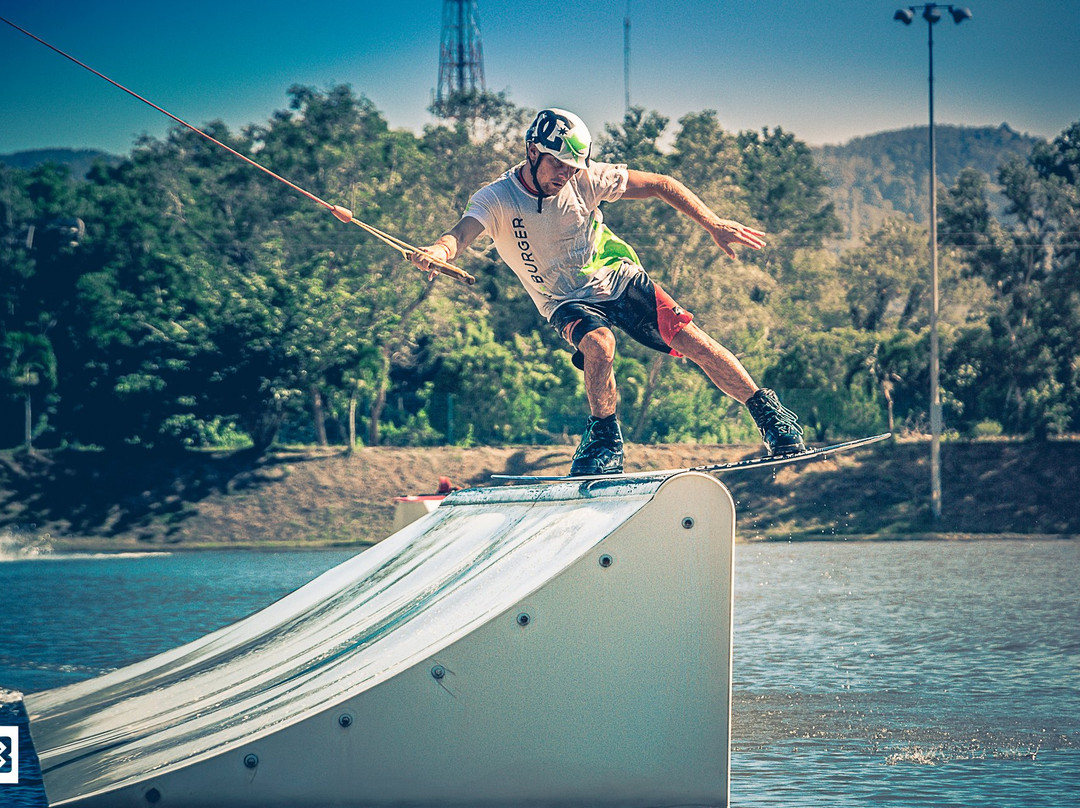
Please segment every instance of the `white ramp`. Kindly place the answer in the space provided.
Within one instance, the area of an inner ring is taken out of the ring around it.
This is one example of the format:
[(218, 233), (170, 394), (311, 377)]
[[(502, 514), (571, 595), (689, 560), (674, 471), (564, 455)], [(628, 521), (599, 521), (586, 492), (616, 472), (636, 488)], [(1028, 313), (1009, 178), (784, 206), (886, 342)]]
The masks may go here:
[(704, 474), (682, 474), (667, 480), (611, 481), (461, 491), (448, 497), (440, 508), (260, 612), (187, 645), (93, 680), (25, 697), (50, 805), (122, 806), (426, 806), (723, 806), (727, 805), (730, 704), (733, 503), (722, 483)]

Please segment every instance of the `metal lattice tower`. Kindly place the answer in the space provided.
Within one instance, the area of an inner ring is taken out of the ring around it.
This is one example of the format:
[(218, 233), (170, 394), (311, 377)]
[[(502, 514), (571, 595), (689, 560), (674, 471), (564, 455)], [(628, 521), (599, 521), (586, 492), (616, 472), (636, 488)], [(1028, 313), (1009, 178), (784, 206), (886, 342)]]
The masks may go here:
[(438, 86), (433, 109), (440, 117), (460, 117), (469, 107), (468, 101), (486, 93), (478, 12), (476, 0), (444, 0), (443, 7)]

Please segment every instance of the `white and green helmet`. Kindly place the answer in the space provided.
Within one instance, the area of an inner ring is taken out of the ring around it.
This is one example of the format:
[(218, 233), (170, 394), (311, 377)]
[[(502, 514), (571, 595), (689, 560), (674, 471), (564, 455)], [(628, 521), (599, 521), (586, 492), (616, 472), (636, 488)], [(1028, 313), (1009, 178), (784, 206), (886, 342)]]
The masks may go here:
[(540, 111), (526, 132), (525, 143), (532, 143), (542, 152), (549, 154), (564, 163), (578, 169), (588, 168), (591, 153), (592, 143), (591, 135), (585, 123), (575, 114), (566, 110), (555, 108), (548, 108)]

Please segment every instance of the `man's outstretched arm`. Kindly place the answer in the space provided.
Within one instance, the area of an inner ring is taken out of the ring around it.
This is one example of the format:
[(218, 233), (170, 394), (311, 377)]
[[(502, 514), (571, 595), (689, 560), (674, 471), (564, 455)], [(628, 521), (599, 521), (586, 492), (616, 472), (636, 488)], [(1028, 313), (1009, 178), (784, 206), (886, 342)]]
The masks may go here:
[(432, 245), (422, 248), (420, 252), (413, 253), (411, 257), (412, 263), (421, 269), (429, 272), (429, 280), (433, 280), (439, 273), (438, 267), (431, 264), (432, 257), (448, 262), (452, 262), (463, 253), (466, 248), (483, 233), (483, 225), (476, 219), (470, 216), (464, 216), (449, 230), (437, 239)]
[(688, 188), (676, 179), (667, 175), (632, 170), (628, 170), (628, 183), (622, 199), (633, 199), (659, 198), (697, 222), (707, 230), (721, 249), (733, 259), (737, 256), (731, 245), (737, 244), (756, 249), (764, 248), (763, 232), (747, 227), (733, 220), (722, 219)]

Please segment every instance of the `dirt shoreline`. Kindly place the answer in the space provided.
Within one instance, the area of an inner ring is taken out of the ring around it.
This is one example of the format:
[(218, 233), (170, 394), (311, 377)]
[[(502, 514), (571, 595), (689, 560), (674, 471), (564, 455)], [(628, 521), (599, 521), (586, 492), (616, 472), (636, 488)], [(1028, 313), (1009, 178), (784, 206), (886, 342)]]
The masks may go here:
[[(283, 448), (270, 454), (189, 452), (166, 459), (143, 452), (112, 454), (102, 452), (0, 453), (0, 541), (22, 547), (85, 552), (119, 552), (231, 548), (261, 550), (365, 546), (391, 534), (395, 496), (434, 493), (441, 476), (464, 488), (490, 484), (491, 473), (561, 473), (568, 465), (573, 446), (364, 448), (346, 457), (339, 448)], [(951, 442), (943, 446), (943, 518), (935, 523), (929, 512), (929, 449), (925, 440), (886, 443), (826, 459), (723, 476), (738, 506), (737, 538), (742, 541), (870, 540), (1069, 539), (1080, 537), (1080, 500), (1075, 493), (1076, 469), (1080, 463), (1080, 440), (1064, 440), (1041, 444), (1013, 441)], [(760, 453), (757, 446), (632, 445), (627, 448), (627, 470), (670, 468), (740, 459)]]

